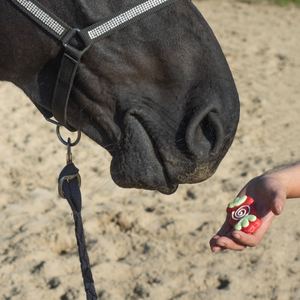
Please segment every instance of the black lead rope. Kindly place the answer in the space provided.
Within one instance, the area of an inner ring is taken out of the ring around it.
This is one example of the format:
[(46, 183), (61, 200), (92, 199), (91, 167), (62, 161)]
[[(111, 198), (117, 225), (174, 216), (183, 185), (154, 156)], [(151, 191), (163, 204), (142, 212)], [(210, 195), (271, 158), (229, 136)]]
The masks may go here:
[[(85, 239), (83, 226), (81, 214), (82, 203), (81, 192), (80, 193), (81, 178), (79, 174), (79, 169), (73, 164), (72, 159), (71, 147), (76, 145), (79, 141), (81, 136), (80, 132), (78, 132), (78, 136), (76, 141), (72, 143), (69, 137), (67, 142), (61, 137), (59, 129), (61, 125), (57, 124), (57, 135), (60, 140), (63, 144), (67, 146), (67, 163), (61, 172), (58, 179), (58, 187), (59, 193), (61, 197), (67, 199), (68, 202), (72, 210), (75, 224), (75, 234), (77, 242), (78, 250), (79, 255), (84, 286), (87, 300), (97, 300), (97, 295), (95, 289), (94, 283), (89, 261)], [(50, 122), (54, 123), (51, 119)]]
[(79, 171), (73, 163), (69, 163), (63, 169), (59, 176), (59, 183), (63, 180), (61, 189), (65, 198), (66, 198), (72, 210), (75, 224), (75, 233), (77, 241), (78, 250), (80, 261), (82, 274), (87, 300), (97, 300), (97, 295), (95, 289), (92, 273), (90, 267), (89, 258), (88, 256), (83, 227), (81, 213), (82, 202), (80, 189), (79, 186), (80, 182), (78, 181)]

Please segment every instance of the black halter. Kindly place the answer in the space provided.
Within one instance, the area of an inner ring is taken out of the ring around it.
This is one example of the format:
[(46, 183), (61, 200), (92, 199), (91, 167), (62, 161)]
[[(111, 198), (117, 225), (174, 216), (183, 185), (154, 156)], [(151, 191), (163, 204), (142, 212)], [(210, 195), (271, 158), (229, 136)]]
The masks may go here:
[[(52, 35), (62, 42), (65, 50), (58, 75), (52, 101), (52, 113), (56, 120), (63, 126), (72, 131), (76, 131), (67, 122), (67, 107), (71, 90), (81, 56), (85, 53), (92, 44), (120, 29), (141, 19), (179, 0), (143, 0), (137, 5), (133, 6), (125, 11), (120, 12), (106, 19), (100, 21), (82, 30), (76, 28), (72, 28), (47, 9), (36, 0), (10, 0), (32, 19)], [(84, 44), (84, 50), (79, 50), (68, 43), (73, 39), (75, 35), (78, 35)]]

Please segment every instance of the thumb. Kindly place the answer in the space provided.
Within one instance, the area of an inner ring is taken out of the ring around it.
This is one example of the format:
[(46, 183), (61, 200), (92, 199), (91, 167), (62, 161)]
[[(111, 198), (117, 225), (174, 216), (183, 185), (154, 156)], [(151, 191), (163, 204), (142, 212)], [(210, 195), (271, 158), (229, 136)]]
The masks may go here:
[(280, 215), (284, 207), (286, 199), (286, 195), (284, 191), (282, 191), (278, 193), (277, 192), (274, 198), (271, 203), (271, 208), (272, 212), (276, 215)]

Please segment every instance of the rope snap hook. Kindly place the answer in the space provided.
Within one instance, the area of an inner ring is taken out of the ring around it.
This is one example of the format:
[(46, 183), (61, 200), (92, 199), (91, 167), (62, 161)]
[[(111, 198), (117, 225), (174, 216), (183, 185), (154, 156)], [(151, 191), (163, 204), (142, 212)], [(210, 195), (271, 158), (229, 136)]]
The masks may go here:
[(68, 141), (65, 141), (61, 135), (60, 133), (60, 129), (61, 125), (57, 123), (56, 132), (59, 139), (63, 144), (67, 146), (66, 163), (68, 164), (72, 163), (72, 158), (71, 147), (72, 147), (76, 146), (79, 142), (81, 138), (81, 131), (77, 131), (77, 139), (72, 144), (70, 136), (69, 138), (68, 136)]
[[(72, 158), (71, 147), (76, 146), (79, 142), (81, 138), (81, 131), (77, 131), (77, 139), (72, 144), (70, 136), (66, 142), (61, 135), (60, 131), (60, 127), (63, 126), (59, 123), (51, 120), (49, 121), (55, 124), (56, 124), (56, 133), (59, 139), (67, 148), (66, 159), (66, 164), (71, 166), (72, 162)], [(75, 178), (77, 178), (78, 184), (79, 189), (81, 185), (81, 178), (78, 172), (75, 174), (63, 176), (59, 181), (58, 184), (58, 189), (59, 195), (63, 198), (67, 199), (66, 198), (63, 191), (63, 185), (64, 181), (70, 182), (69, 181)]]
[(66, 160), (66, 164), (68, 164), (72, 163), (72, 159), (71, 146), (71, 141), (70, 137), (68, 138), (67, 149)]

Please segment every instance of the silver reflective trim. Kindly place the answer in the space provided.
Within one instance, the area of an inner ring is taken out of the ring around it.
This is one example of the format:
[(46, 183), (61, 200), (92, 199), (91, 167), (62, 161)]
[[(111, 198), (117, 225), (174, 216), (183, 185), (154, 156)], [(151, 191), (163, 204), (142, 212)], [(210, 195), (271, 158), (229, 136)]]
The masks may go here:
[(35, 5), (35, 4), (28, 0), (15, 0), (26, 9), (38, 19), (50, 28), (59, 35), (60, 35), (64, 32), (65, 28), (61, 25), (59, 23), (46, 13)]
[(169, 1), (167, 0), (149, 0), (145, 2), (121, 14), (101, 25), (89, 31), (88, 32), (89, 38), (94, 39), (102, 35), (108, 31), (122, 24), (143, 13), (163, 3)]

